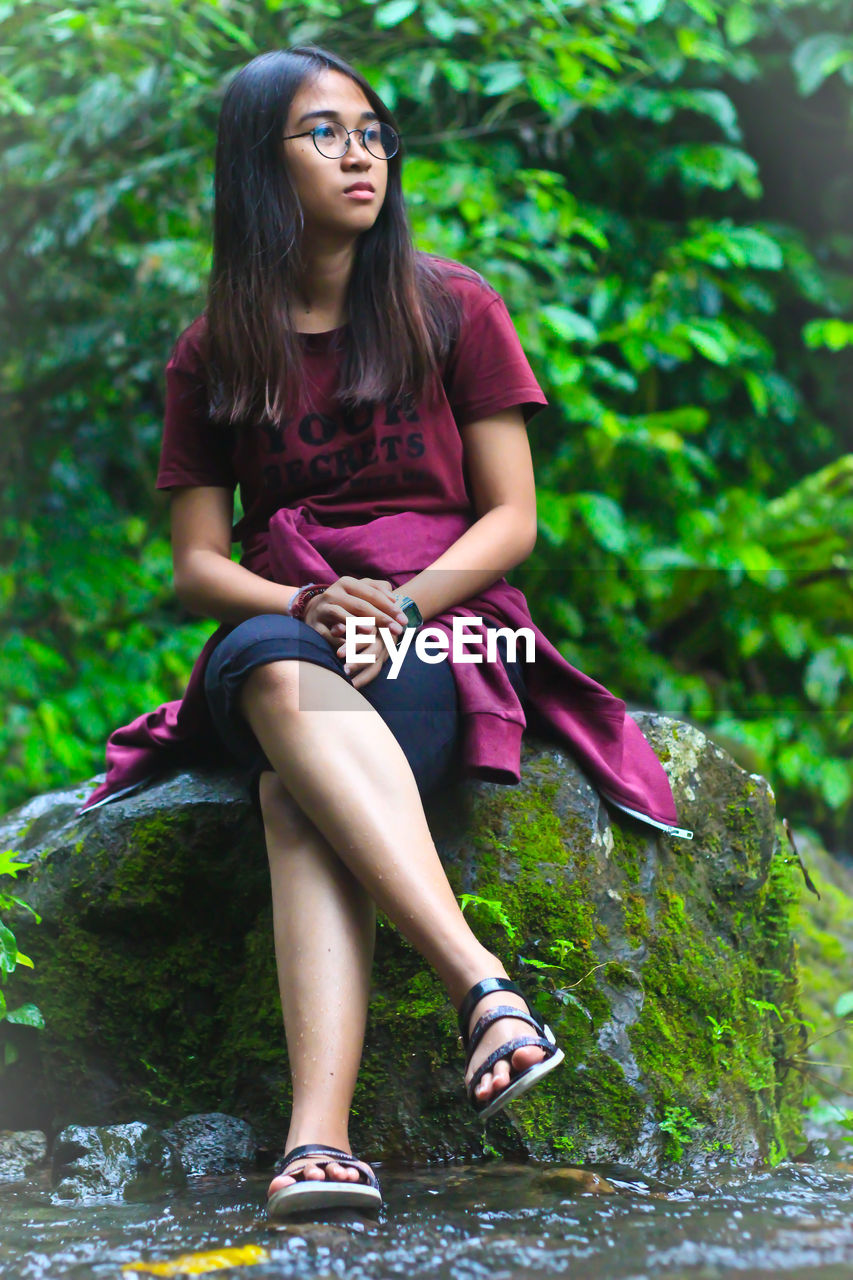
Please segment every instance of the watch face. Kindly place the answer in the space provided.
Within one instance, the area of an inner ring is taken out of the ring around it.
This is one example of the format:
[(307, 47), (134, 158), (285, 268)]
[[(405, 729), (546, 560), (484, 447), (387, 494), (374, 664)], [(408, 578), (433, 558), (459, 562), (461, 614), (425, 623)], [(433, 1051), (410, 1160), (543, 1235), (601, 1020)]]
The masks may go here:
[(418, 627), (422, 624), (423, 619), (418, 607), (412, 600), (403, 610), (408, 618), (408, 624), (409, 628), (414, 628)]

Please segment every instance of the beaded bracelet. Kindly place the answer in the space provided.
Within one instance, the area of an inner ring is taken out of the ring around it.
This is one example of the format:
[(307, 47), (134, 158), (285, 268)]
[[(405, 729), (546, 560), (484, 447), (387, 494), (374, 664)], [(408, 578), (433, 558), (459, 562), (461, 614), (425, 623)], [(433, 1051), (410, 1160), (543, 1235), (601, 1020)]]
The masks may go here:
[(305, 608), (310, 600), (316, 596), (326, 591), (331, 584), (325, 584), (309, 583), (298, 590), (291, 599), (289, 603), (289, 615), (299, 620), (304, 619)]

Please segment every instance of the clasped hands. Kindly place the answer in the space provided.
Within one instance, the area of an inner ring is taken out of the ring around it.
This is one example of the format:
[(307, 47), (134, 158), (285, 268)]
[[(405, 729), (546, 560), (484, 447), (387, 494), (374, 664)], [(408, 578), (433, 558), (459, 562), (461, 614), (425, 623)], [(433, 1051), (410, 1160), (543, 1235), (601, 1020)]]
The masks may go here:
[(389, 652), (379, 632), (380, 626), (390, 629), (396, 640), (405, 628), (408, 620), (393, 597), (394, 587), (389, 581), (345, 576), (340, 578), (324, 592), (310, 599), (304, 613), (304, 621), (328, 641), (342, 661), (345, 649), (345, 622), (347, 617), (370, 618), (374, 624), (372, 634), (365, 629), (358, 631), (358, 650), (360, 656), (371, 656), (371, 662), (357, 665), (352, 671), (352, 684), (357, 689), (361, 689), (377, 676)]

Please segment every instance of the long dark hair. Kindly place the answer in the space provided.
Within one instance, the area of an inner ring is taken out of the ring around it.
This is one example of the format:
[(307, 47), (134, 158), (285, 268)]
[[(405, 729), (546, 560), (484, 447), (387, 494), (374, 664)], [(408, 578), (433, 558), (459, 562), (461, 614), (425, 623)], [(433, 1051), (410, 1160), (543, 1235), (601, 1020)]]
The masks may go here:
[[(264, 53), (240, 69), (227, 88), (220, 113), (216, 155), (213, 257), (207, 297), (205, 351), (213, 422), (242, 426), (261, 419), (280, 423), (294, 409), (302, 365), (302, 344), (292, 324), (291, 304), (301, 272), (302, 209), (281, 156), (281, 140), (291, 102), (305, 79), (328, 69), (346, 74), (360, 87), (379, 119), (399, 131), (392, 115), (362, 75), (337, 56), (311, 45)], [(344, 407), (426, 393), (458, 333), (462, 307), (446, 285), (447, 268), (414, 248), (402, 194), (400, 151), (388, 161), (387, 195), (374, 225), (358, 237), (346, 301), (351, 334), (336, 396)]]

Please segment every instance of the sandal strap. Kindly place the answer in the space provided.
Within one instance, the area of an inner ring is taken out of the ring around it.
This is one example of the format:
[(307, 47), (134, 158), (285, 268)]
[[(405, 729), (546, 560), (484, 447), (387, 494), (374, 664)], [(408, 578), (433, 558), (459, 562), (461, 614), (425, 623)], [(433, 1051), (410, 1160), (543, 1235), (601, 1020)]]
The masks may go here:
[(332, 1162), (357, 1168), (360, 1175), (366, 1179), (368, 1185), (380, 1190), (378, 1179), (367, 1162), (340, 1150), (319, 1144), (306, 1144), (295, 1148), (286, 1154), (276, 1172), (275, 1177), (285, 1174), (295, 1179), (304, 1178), (305, 1168), (300, 1169), (291, 1174), (287, 1173), (288, 1167), (297, 1159), (316, 1156), (328, 1156), (326, 1160), (310, 1160), (321, 1169)]
[(525, 1022), (541, 1035), (544, 1030), (543, 1026), (535, 1017), (513, 1006), (499, 1006), (483, 1015), (476, 1024), (470, 1035), (469, 1042), (466, 1053), (466, 1067), (489, 1026), (503, 1018), (511, 1018), (521, 1020)]
[(497, 977), (484, 979), (473, 986), (467, 993), (463, 1000), (458, 1012), (459, 1031), (464, 1045), (467, 1050), (468, 1036), (468, 1027), (471, 1015), (477, 1003), (486, 995), (498, 991), (511, 991), (527, 1000), (518, 986), (512, 980)]
[[(557, 1047), (543, 1037), (521, 1037), (508, 1042), (495, 1051), (479, 1066), (466, 1086), (469, 1100), (473, 1101), (473, 1093), (482, 1078), (501, 1058), (510, 1057), (519, 1048), (529, 1046), (539, 1047), (547, 1051), (545, 1061), (557, 1052)], [(515, 1083), (511, 1079), (510, 1084)]]

